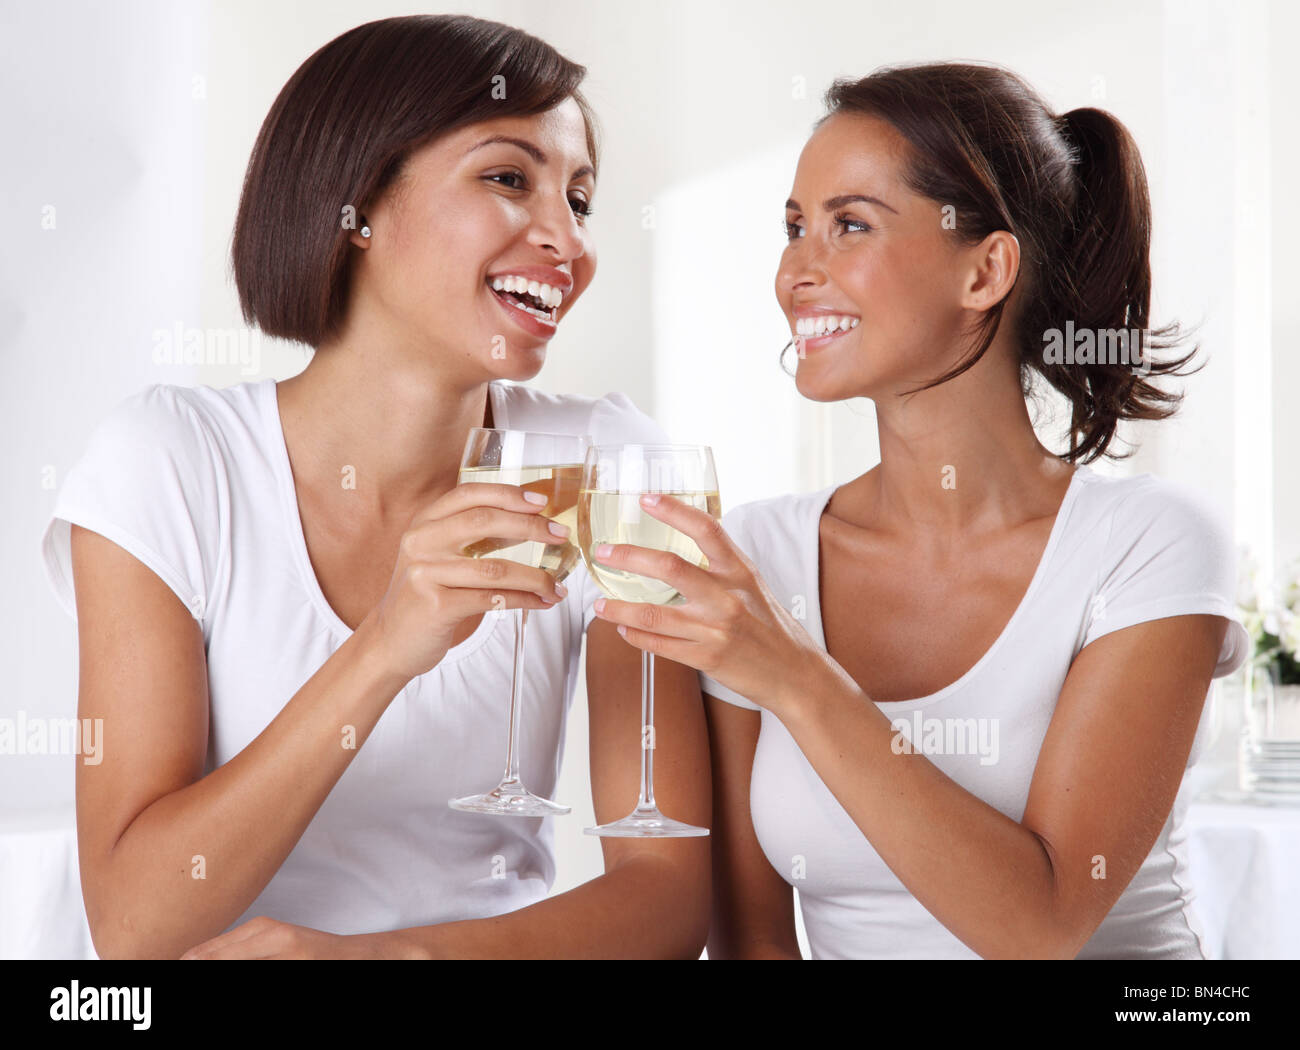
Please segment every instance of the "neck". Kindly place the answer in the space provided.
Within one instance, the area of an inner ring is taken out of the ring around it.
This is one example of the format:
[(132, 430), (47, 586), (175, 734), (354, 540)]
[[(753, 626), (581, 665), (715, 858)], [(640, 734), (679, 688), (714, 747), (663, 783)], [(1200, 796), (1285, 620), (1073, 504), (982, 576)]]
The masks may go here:
[(951, 381), (910, 396), (889, 395), (877, 401), (880, 464), (845, 488), (853, 488), (846, 510), (864, 526), (904, 536), (927, 536), (945, 545), (1056, 513), (1074, 469), (1038, 442), (1017, 377), (998, 371), (999, 356), (992, 347), (977, 365)]
[[(488, 382), (458, 382), (430, 356), (371, 351), (366, 344), (343, 338), (318, 349), (302, 373), (277, 385), (282, 422), (296, 481), (325, 494), (341, 493), (348, 498), (337, 501), (340, 523), (403, 527), (417, 511), (455, 485), (467, 433), (473, 427), (489, 424)], [(349, 474), (354, 478), (355, 488), (344, 487)]]

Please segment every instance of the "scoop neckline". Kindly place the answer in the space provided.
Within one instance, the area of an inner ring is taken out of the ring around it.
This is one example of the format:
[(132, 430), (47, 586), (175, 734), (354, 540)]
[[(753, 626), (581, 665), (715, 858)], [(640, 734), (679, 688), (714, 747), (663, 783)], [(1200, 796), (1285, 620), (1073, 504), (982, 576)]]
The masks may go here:
[[(297, 501), (297, 494), (279, 410), (278, 391), (275, 378), (262, 380), (262, 405), (265, 425), (270, 438), (270, 448), (282, 510), (294, 561), (302, 583), (313, 605), (329, 625), (333, 633), (345, 639), (356, 633), (341, 618), (327, 600), (311, 563)], [(437, 666), (456, 662), (477, 650), (495, 629), (501, 617), (484, 614), (474, 632), (460, 643), (447, 650)], [(506, 419), (504, 396), (497, 383), (489, 383), (489, 395), (492, 399), (493, 421), (495, 426)]]
[[(1082, 481), (1093, 474), (1092, 469), (1087, 464), (1076, 466), (1055, 517), (1049, 537), (1029, 584), (1012, 614), (994, 641), (969, 669), (951, 683), (928, 695), (904, 700), (873, 701), (884, 712), (919, 710), (945, 699), (965, 686), (988, 665), (1013, 631), (1039, 588), (1073, 507)], [(820, 563), (820, 520), (834, 493), (840, 486), (835, 484), (817, 494), (812, 515), (810, 563), (813, 568), (810, 589), (812, 594), (811, 613), (816, 630), (816, 639), (829, 656), (821, 610)]]

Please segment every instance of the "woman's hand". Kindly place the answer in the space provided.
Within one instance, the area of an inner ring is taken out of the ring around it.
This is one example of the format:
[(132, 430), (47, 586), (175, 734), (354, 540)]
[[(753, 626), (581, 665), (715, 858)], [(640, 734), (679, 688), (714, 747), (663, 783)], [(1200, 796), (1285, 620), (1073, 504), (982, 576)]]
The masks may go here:
[(400, 932), (353, 935), (338, 935), (258, 916), (218, 936), (191, 948), (181, 956), (181, 960), (214, 959), (387, 959), (417, 957), (420, 953), (400, 936)]
[(468, 546), (487, 539), (502, 547), (528, 539), (552, 545), (568, 534), (568, 528), (539, 515), (546, 505), (544, 494), (528, 492), (518, 486), (489, 483), (463, 483), (451, 489), (416, 516), (401, 539), (395, 568), (387, 591), (358, 629), (377, 649), (385, 669), (401, 675), (404, 682), (435, 667), (450, 647), (457, 626), (468, 617), (491, 610), (550, 608), (567, 593), (547, 571), (498, 558), (471, 558), (460, 553)]
[(829, 659), (798, 621), (778, 602), (750, 560), (713, 517), (670, 496), (642, 496), (643, 510), (694, 540), (708, 560), (707, 569), (691, 565), (676, 554), (630, 545), (610, 545), (608, 555), (594, 554), (596, 562), (672, 584), (687, 600), (681, 605), (659, 605), (602, 599), (594, 603), (597, 616), (619, 625), (619, 631), (631, 645), (700, 670), (750, 700), (777, 713), (807, 685), (809, 672)]

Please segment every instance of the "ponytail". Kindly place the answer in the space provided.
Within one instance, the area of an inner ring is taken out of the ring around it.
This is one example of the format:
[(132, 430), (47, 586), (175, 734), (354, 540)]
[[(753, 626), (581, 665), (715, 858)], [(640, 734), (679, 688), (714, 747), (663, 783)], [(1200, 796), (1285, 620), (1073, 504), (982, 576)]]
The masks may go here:
[(1151, 212), (1145, 169), (1135, 142), (1125, 126), (1109, 113), (1095, 108), (1080, 108), (1060, 116), (1059, 125), (1072, 156), (1077, 187), (1069, 226), (1065, 232), (1056, 277), (1043, 282), (1044, 300), (1037, 311), (1044, 322), (1064, 318), (1078, 331), (1126, 333), (1129, 361), (1099, 359), (1091, 363), (1048, 362), (1046, 354), (1032, 359), (1037, 370), (1071, 402), (1070, 451), (1062, 458), (1088, 462), (1106, 453), (1121, 419), (1158, 420), (1174, 415), (1183, 395), (1162, 390), (1150, 381), (1149, 376), (1175, 374), (1196, 354), (1196, 348), (1173, 360), (1155, 360), (1152, 352), (1176, 347), (1183, 339), (1176, 323), (1148, 333), (1151, 292), (1150, 248)]

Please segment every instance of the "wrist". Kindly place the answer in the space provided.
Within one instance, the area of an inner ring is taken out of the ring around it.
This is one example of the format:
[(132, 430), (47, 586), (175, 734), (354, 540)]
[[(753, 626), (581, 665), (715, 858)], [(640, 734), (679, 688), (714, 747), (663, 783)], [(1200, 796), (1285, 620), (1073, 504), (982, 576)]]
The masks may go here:
[(353, 647), (353, 656), (356, 668), (367, 691), (376, 691), (391, 699), (405, 687), (410, 679), (392, 667), (380, 642), (373, 620), (368, 615), (353, 633), (345, 644)]
[(352, 935), (351, 939), (355, 950), (349, 953), (350, 957), (385, 960), (427, 960), (435, 957), (423, 944), (419, 935), (430, 928), (411, 928), (375, 933)]
[(865, 699), (865, 695), (848, 674), (827, 653), (819, 652), (792, 666), (789, 674), (783, 676), (769, 703), (764, 704), (791, 731), (799, 724), (818, 721), (826, 707), (851, 694), (858, 699)]
[(384, 953), (385, 958), (393, 959), (429, 961), (440, 957), (433, 947), (433, 935), (436, 927), (429, 926), (392, 931), (388, 936), (389, 940)]

